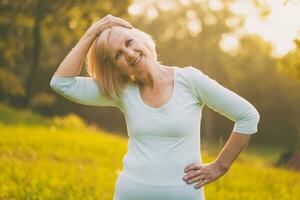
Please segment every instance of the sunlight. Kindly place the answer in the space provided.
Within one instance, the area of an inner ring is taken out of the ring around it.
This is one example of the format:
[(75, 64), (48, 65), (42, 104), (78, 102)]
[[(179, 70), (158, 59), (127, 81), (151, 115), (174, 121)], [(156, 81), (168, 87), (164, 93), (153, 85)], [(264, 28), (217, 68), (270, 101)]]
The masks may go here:
[(142, 5), (141, 5), (137, 3), (133, 3), (133, 4), (129, 6), (128, 10), (129, 14), (134, 15), (138, 15), (142, 13), (143, 12), (143, 8)]
[(151, 20), (153, 20), (158, 16), (158, 12), (155, 7), (151, 6), (152, 7), (147, 8), (147, 18)]
[(176, 8), (176, 5), (174, 1), (170, 0), (166, 0), (164, 1), (158, 1), (157, 4), (160, 10), (161, 9), (163, 11), (168, 11)]
[(270, 9), (269, 15), (263, 18), (259, 16), (259, 12), (250, 1), (236, 1), (231, 7), (233, 12), (246, 17), (245, 27), (246, 33), (254, 33), (259, 35), (272, 44), (273, 48), (274, 48), (273, 53), (274, 56), (279, 57), (283, 56), (287, 53), (295, 48), (295, 45), (293, 41), (297, 36), (300, 29), (300, 22), (299, 24), (300, 16), (300, 1), (295, 0), (291, 1), (272, 0), (268, 0), (264, 2)]
[(220, 42), (220, 46), (223, 50), (233, 53), (235, 49), (236, 50), (239, 46), (239, 41), (237, 36), (230, 34), (224, 34), (223, 33), (222, 38)]
[(223, 5), (222, 1), (218, 0), (212, 0), (208, 1), (209, 3), (209, 8), (214, 11), (218, 11), (223, 9), (224, 7), (224, 3)]
[[(230, 37), (239, 37), (245, 34), (253, 33), (261, 36), (265, 40), (271, 43), (273, 47), (273, 55), (277, 57), (283, 56), (296, 47), (293, 41), (297, 36), (300, 29), (300, 22), (299, 24), (300, 16), (300, 0), (268, 0), (260, 1), (261, 6), (265, 9), (264, 12), (256, 8), (252, 0), (236, 0), (230, 7), (231, 11), (240, 16), (244, 16), (246, 21), (243, 28), (246, 31), (236, 30), (235, 36)], [(139, 0), (135, 0), (128, 10), (131, 15), (139, 15), (146, 11), (143, 9), (155, 2), (159, 9), (166, 11), (176, 9), (176, 2), (169, 0), (164, 0), (160, 1), (156, 0), (149, 0), (145, 1)], [(193, 19), (188, 22), (187, 26), (190, 31), (194, 33), (201, 32), (201, 22), (191, 17)], [(209, 0), (208, 3), (209, 8), (216, 11), (223, 9), (224, 5), (221, 0)], [(150, 19), (154, 19), (159, 16), (156, 9), (150, 7), (146, 12), (147, 17)], [(212, 15), (208, 15), (203, 19), (203, 23), (210, 25), (217, 23), (216, 18)], [(240, 20), (237, 18), (231, 18), (226, 21), (227, 26), (233, 27), (239, 24)], [(223, 41), (221, 46), (228, 46), (228, 43), (233, 43), (233, 46), (237, 46), (235, 40), (229, 39), (226, 35), (226, 42)], [(180, 0), (179, 2), (183, 5), (189, 5), (193, 0)], [(202, 4), (205, 0), (195, 0), (193, 2)], [(195, 14), (189, 12), (188, 17)]]

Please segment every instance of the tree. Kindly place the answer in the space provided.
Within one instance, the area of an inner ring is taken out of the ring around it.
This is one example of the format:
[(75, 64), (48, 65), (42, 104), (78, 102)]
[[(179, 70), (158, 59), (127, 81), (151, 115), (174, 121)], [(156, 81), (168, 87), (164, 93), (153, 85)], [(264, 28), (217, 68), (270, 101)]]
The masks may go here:
[[(290, 52), (279, 60), (277, 67), (281, 73), (283, 73), (286, 77), (291, 79), (299, 85), (300, 85), (300, 63), (299, 59), (300, 53), (300, 40), (296, 38), (295, 42), (296, 46), (295, 50)], [(300, 117), (298, 114), (298, 120), (294, 120), (292, 121), (296, 127), (295, 131), (297, 136), (292, 145), (284, 152), (282, 154), (279, 159), (277, 163), (279, 165), (285, 165), (290, 168), (292, 168), (299, 169), (300, 167), (299, 162), (300, 164), (300, 125), (299, 127), (300, 121)], [(297, 102), (298, 101), (296, 105), (295, 112), (299, 114), (300, 100), (299, 94), (300, 88), (299, 86), (297, 91), (296, 89), (295, 92), (288, 94), (290, 95), (299, 97), (297, 98)]]
[(282, 58), (281, 58), (279, 63), (278, 64), (278, 69), (286, 75), (290, 77), (300, 81), (300, 60), (298, 59), (300, 56), (300, 42), (299, 38), (298, 41), (296, 38), (295, 42), (296, 46), (295, 50), (294, 50), (290, 52)]
[(240, 47), (232, 60), (233, 65), (226, 67), (232, 69), (230, 70), (235, 72), (232, 77), (234, 81), (234, 89), (240, 94), (250, 100), (257, 108), (261, 115), (259, 130), (260, 134), (255, 135), (254, 140), (259, 143), (287, 146), (294, 145), (299, 137), (298, 133), (299, 129), (300, 117), (299, 113), (300, 101), (300, 94), (296, 91), (300, 91), (300, 84), (282, 75), (276, 68), (278, 61), (277, 59), (271, 56), (271, 45), (267, 43), (257, 36), (246, 36), (240, 40)]
[(55, 59), (51, 58), (52, 55), (60, 53), (59, 50), (64, 50), (75, 43), (73, 42), (79, 39), (79, 35), (83, 33), (93, 21), (109, 13), (116, 15), (125, 15), (130, 1), (105, 0), (105, 1), (90, 0), (86, 1), (82, 0), (66, 1), (34, 0), (29, 0), (25, 1), (0, 1), (0, 8), (1, 12), (0, 25), (1, 30), (0, 35), (0, 39), (6, 42), (0, 48), (2, 53), (0, 53), (0, 63), (2, 67), (9, 68), (16, 76), (20, 78), (26, 91), (23, 101), (23, 105), (27, 106), (33, 93), (36, 81), (36, 77), (41, 67), (48, 67), (52, 64), (57, 66), (60, 59)]

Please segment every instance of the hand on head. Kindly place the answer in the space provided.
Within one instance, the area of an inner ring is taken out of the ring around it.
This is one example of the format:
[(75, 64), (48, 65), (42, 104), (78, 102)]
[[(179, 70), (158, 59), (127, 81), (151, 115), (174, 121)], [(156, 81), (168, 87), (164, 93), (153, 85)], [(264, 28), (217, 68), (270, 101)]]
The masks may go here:
[(91, 25), (87, 31), (87, 34), (95, 34), (95, 36), (99, 35), (105, 29), (114, 26), (120, 26), (131, 29), (132, 28), (134, 28), (130, 23), (123, 19), (118, 17), (113, 16), (109, 14), (104, 17), (98, 20)]

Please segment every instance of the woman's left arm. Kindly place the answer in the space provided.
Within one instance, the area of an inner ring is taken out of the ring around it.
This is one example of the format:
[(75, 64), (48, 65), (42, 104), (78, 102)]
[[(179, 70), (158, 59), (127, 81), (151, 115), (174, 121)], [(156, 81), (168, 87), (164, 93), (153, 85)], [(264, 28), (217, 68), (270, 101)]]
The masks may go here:
[(252, 134), (257, 133), (257, 126), (260, 118), (259, 114), (252, 104), (242, 97), (230, 90), (224, 87), (214, 80), (210, 78), (199, 70), (192, 67), (188, 67), (189, 76), (193, 93), (200, 103), (201, 104), (206, 105), (215, 111), (225, 116), (235, 122), (233, 130), (231, 135), (216, 159), (213, 162), (205, 164), (196, 163), (189, 165), (185, 168), (186, 174), (183, 179), (189, 184), (196, 182), (199, 182), (196, 186), (200, 187), (217, 179), (227, 172), (234, 161), (248, 144)]
[(224, 171), (228, 171), (230, 167), (234, 161), (239, 155), (247, 146), (251, 138), (251, 135), (249, 134), (245, 134), (234, 132), (233, 131), (226, 143), (217, 157), (215, 161), (216, 162), (217, 162), (226, 170)]
[(188, 166), (184, 169), (187, 174), (183, 179), (189, 184), (196, 182), (199, 182), (195, 186), (195, 188), (199, 188), (206, 184), (207, 184), (216, 180), (222, 176), (227, 172), (234, 161), (248, 144), (250, 140), (251, 136), (250, 134), (244, 134), (233, 132), (230, 136), (225, 145), (217, 157), (213, 162), (206, 164), (200, 164), (196, 163)]

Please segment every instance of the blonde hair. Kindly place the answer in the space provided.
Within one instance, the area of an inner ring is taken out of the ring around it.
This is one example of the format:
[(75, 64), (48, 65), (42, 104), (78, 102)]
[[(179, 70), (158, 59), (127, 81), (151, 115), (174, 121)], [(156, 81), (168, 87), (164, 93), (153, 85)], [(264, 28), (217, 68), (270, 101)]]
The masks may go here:
[[(136, 83), (136, 79), (133, 77), (129, 77), (121, 73), (115, 65), (114, 61), (109, 54), (108, 38), (109, 38), (111, 32), (111, 28), (107, 28), (94, 40), (88, 52), (86, 61), (88, 74), (95, 79), (103, 95), (107, 98), (112, 100), (119, 97), (125, 86), (129, 83)], [(149, 51), (153, 59), (157, 62), (157, 56), (155, 47), (155, 43), (151, 36), (144, 32), (138, 29), (134, 28), (130, 29), (131, 33), (139, 39), (146, 47)]]

